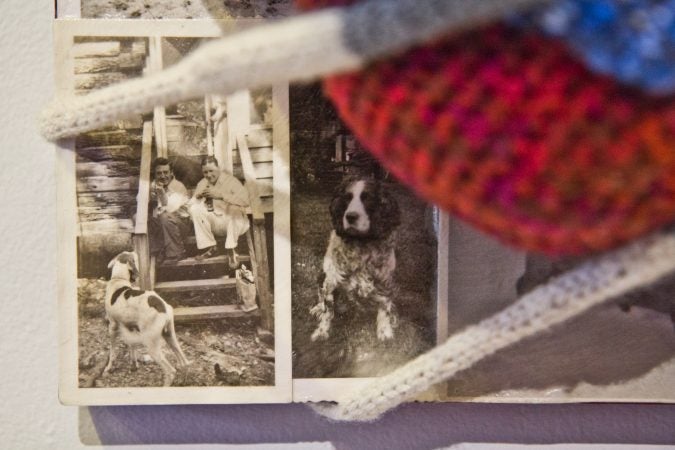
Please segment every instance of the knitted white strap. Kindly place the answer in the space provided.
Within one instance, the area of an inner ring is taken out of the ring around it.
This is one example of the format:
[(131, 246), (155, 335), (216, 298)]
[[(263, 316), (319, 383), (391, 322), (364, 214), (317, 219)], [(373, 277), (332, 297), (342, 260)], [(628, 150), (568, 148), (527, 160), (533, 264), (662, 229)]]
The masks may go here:
[(424, 391), (435, 384), (452, 376), (499, 350), (562, 322), (592, 307), (642, 285), (652, 283), (675, 269), (675, 233), (652, 236), (586, 263), (538, 288), (497, 314), (450, 337), (446, 342), (385, 376), (374, 379), (362, 388), (346, 394), (337, 404), (329, 405), (319, 404), (314, 407), (321, 414), (335, 420), (373, 420), (386, 411)]
[(241, 90), (285, 82), (306, 81), (330, 74), (357, 69), (368, 61), (394, 53), (447, 32), (498, 17), (514, 8), (541, 2), (546, 0), (367, 0), (347, 8), (330, 8), (254, 28), (204, 45), (177, 64), (161, 72), (101, 89), (85, 96), (58, 98), (42, 112), (38, 122), (42, 133), (49, 141), (72, 136), (104, 126), (131, 115), (149, 112), (156, 106), (169, 104), (214, 93), (225, 95)]

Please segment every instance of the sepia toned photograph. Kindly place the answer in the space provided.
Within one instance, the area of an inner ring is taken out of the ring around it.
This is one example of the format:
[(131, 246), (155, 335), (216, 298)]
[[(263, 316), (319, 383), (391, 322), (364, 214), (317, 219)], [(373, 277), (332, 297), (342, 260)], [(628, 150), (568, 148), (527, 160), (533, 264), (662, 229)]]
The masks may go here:
[(150, 0), (80, 0), (80, 10), (82, 18), (102, 19), (204, 19), (275, 18), (289, 16), (293, 11), (292, 0)]
[[(63, 213), (60, 220), (74, 229), (74, 240), (62, 244), (75, 250), (76, 296), (61, 298), (62, 304), (76, 305), (76, 315), (66, 322), (77, 346), (64, 351), (69, 358), (75, 349), (76, 369), (62, 375), (62, 400), (79, 404), (143, 402), (199, 403), (200, 396), (210, 403), (287, 401), (291, 399), (290, 374), (283, 361), (290, 352), (289, 327), (275, 320), (288, 314), (289, 292), (275, 289), (275, 278), (283, 274), (287, 252), (275, 234), (288, 227), (288, 199), (275, 199), (275, 191), (284, 192), (284, 154), (287, 150), (287, 87), (277, 86), (223, 96), (213, 95), (165, 106), (77, 136), (72, 144), (70, 167), (74, 175), (74, 190), (65, 193), (74, 200), (73, 216)], [(67, 62), (62, 86), (77, 96), (175, 64), (209, 38), (203, 26), (193, 37), (182, 27), (176, 37), (171, 24), (145, 24), (156, 33), (151, 37), (138, 26), (111, 22), (94, 34), (87, 33), (92, 23), (61, 27), (61, 58)], [(117, 399), (110, 388), (138, 388), (138, 398)], [(228, 387), (220, 394), (201, 393), (193, 399), (185, 388)], [(144, 388), (164, 387), (166, 393)], [(212, 34), (220, 29), (212, 23)]]
[(442, 215), (402, 186), (367, 153), (340, 120), (332, 106), (322, 97), (320, 84), (292, 86), (290, 90), (292, 276), (293, 298), (293, 360), (294, 398), (300, 401), (333, 399), (335, 385), (356, 385), (359, 379), (383, 375), (430, 349), (443, 337), (439, 333), (445, 319), (438, 320), (438, 310), (447, 307), (438, 285), (439, 256)]

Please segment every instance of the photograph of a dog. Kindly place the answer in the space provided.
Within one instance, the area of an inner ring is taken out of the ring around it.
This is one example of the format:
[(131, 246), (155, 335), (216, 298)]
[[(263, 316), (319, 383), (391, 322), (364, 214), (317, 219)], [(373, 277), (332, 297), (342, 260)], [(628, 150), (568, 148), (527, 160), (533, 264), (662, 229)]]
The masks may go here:
[[(210, 95), (161, 108), (78, 136), (74, 142), (77, 216), (77, 245), (78, 306), (77, 310), (78, 382), (79, 388), (198, 386), (274, 386), (276, 353), (274, 331), (274, 182), (272, 157), (274, 142), (272, 118), (274, 92), (271, 88), (225, 96)], [(82, 94), (177, 62), (206, 39), (121, 36), (76, 36), (68, 53), (74, 59), (74, 90)]]
[(138, 255), (132, 252), (122, 252), (111, 261), (108, 266), (111, 270), (111, 276), (105, 292), (105, 315), (108, 325), (110, 341), (109, 358), (102, 375), (107, 374), (113, 366), (117, 351), (117, 340), (120, 339), (127, 346), (132, 366), (137, 370), (138, 366), (136, 347), (144, 347), (150, 357), (159, 364), (163, 372), (163, 386), (171, 386), (176, 370), (163, 354), (162, 340), (164, 340), (173, 353), (180, 367), (185, 370), (189, 363), (182, 350), (176, 337), (173, 308), (153, 291), (134, 290), (131, 283), (138, 275)]
[(437, 240), (434, 230), (432, 209), (399, 184), (360, 148), (358, 143), (342, 124), (331, 106), (322, 99), (319, 85), (290, 87), (291, 170), (292, 290), (293, 378), (339, 378), (376, 376), (384, 374), (435, 345), (436, 303), (435, 297)]

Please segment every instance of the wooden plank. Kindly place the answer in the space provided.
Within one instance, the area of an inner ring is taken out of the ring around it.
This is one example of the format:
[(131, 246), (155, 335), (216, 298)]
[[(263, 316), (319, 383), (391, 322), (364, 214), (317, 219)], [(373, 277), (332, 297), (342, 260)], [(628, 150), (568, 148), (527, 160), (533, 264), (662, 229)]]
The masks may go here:
[[(261, 147), (263, 148), (250, 149), (249, 147), (252, 163), (271, 162), (273, 159), (273, 151), (272, 147)], [(233, 164), (242, 164), (238, 153), (235, 149), (233, 152)]]
[(125, 206), (113, 205), (102, 208), (100, 207), (78, 207), (78, 215), (80, 222), (91, 222), (101, 220), (113, 220), (129, 219), (129, 208)]
[(274, 194), (273, 179), (256, 179), (255, 181), (257, 185), (258, 193), (260, 197), (272, 197)]
[[(129, 220), (136, 208), (135, 201), (135, 191), (119, 191), (115, 192), (87, 192), (78, 194), (78, 217), (81, 223), (104, 221), (109, 221), (103, 223), (116, 223), (121, 220)], [(116, 225), (111, 228), (106, 225), (107, 229), (116, 230), (120, 228)], [(125, 227), (121, 229), (128, 231)]]
[(139, 134), (122, 129), (112, 129), (114, 130), (95, 131), (79, 134), (76, 138), (75, 148), (97, 147), (113, 145), (132, 145), (130, 146), (140, 145), (142, 138)]
[(138, 130), (142, 129), (144, 121), (142, 114), (137, 114), (135, 115), (131, 115), (123, 119), (115, 121), (115, 125), (118, 129), (131, 130)]
[(207, 142), (207, 154), (213, 157), (214, 153), (214, 145), (212, 127), (210, 121), (212, 104), (211, 106), (211, 98), (209, 94), (204, 97), (204, 126), (206, 130), (207, 134), (206, 138)]
[(79, 58), (74, 60), (74, 70), (75, 74), (97, 73), (114, 72), (138, 68), (139, 69), (144, 65), (144, 57), (140, 56), (134, 56), (129, 53), (122, 53), (117, 56), (102, 57)]
[(168, 157), (168, 141), (167, 137), (166, 114), (166, 109), (162, 106), (154, 107), (153, 114), (153, 120), (155, 143), (158, 157)]
[[(225, 255), (218, 256), (201, 260), (198, 260), (194, 258), (190, 258), (184, 259), (172, 264), (163, 264), (159, 267), (191, 267), (215, 265), (224, 265), (228, 260)], [(246, 262), (250, 261), (250, 257), (247, 255), (238, 255), (238, 259), (243, 262)]]
[(208, 113), (208, 129), (212, 129), (213, 147), (213, 153), (219, 162), (220, 166), (227, 170), (231, 170), (232, 166), (232, 156), (233, 148), (231, 144), (234, 142), (229, 136), (227, 112), (228, 108), (226, 97), (219, 95), (208, 95), (211, 110), (215, 110), (213, 114)]
[(166, 134), (168, 142), (178, 142), (182, 141), (183, 137), (183, 126), (180, 122), (172, 120), (173, 121), (166, 120)]
[(133, 221), (130, 219), (110, 219), (106, 220), (100, 220), (89, 222), (84, 222), (80, 223), (81, 235), (94, 234), (119, 233), (131, 233), (134, 229)]
[(138, 188), (138, 179), (132, 176), (126, 177), (115, 177), (94, 176), (90, 177), (82, 177), (77, 180), (77, 192), (101, 192), (127, 190), (134, 190)]
[(120, 206), (129, 207), (135, 204), (136, 200), (136, 191), (121, 191), (101, 193), (91, 192), (87, 192), (79, 193), (77, 198), (79, 207), (89, 207), (104, 208), (108, 206)]
[(174, 320), (177, 322), (185, 322), (201, 320), (211, 320), (222, 319), (257, 316), (260, 313), (256, 310), (249, 312), (244, 312), (239, 305), (218, 305), (216, 306), (182, 307), (174, 308)]
[[(93, 233), (93, 232), (78, 237), (78, 250), (82, 256), (86, 256), (100, 259), (102, 255), (107, 255), (113, 257), (123, 251), (132, 249), (132, 241), (130, 233)], [(108, 264), (109, 259), (103, 262), (104, 267)], [(106, 275), (110, 275), (106, 269)]]
[(251, 129), (247, 131), (247, 142), (249, 149), (253, 149), (263, 147), (272, 147), (273, 143), (272, 136), (273, 138), (272, 128), (262, 128), (260, 129)]
[(141, 156), (141, 161), (138, 188), (135, 234), (147, 234), (148, 206), (150, 198), (149, 192), (150, 188), (150, 176), (152, 157), (151, 153), (152, 147), (152, 123), (148, 121), (144, 123)]
[(259, 162), (253, 164), (256, 175), (258, 179), (264, 179), (273, 177), (273, 162)]
[(168, 281), (155, 283), (155, 290), (166, 292), (177, 292), (194, 291), (219, 289), (234, 288), (236, 280), (227, 276), (212, 279), (194, 280)]
[(156, 275), (156, 257), (151, 255), (150, 262), (150, 279), (151, 289), (154, 289), (155, 285)]
[(138, 178), (130, 176), (128, 177), (117, 177), (95, 176), (90, 177), (82, 177), (77, 180), (77, 192), (101, 192), (127, 190), (134, 190), (138, 188)]
[(119, 161), (104, 161), (100, 162), (81, 162), (76, 164), (76, 175), (78, 178), (83, 177), (101, 176), (106, 177), (138, 176), (139, 172), (138, 166)]
[(249, 151), (245, 135), (242, 133), (238, 134), (236, 139), (239, 151), (245, 182), (246, 180), (245, 186), (249, 193), (250, 206), (254, 220), (264, 218), (261, 207), (259, 189)]
[(99, 89), (129, 79), (126, 74), (119, 72), (107, 72), (103, 73), (79, 74), (74, 75), (75, 89), (80, 90), (86, 90)]
[(77, 162), (95, 161), (95, 162), (111, 160), (131, 162), (140, 160), (141, 154), (140, 149), (138, 148), (127, 145), (110, 145), (112, 146), (94, 147), (88, 147), (76, 149), (77, 157)]
[(273, 197), (262, 197), (261, 200), (261, 205), (263, 213), (273, 213), (274, 211), (274, 201)]
[[(250, 128), (250, 105), (251, 103), (250, 92), (246, 90), (242, 90), (229, 95), (226, 100), (227, 108), (227, 114), (226, 118), (227, 124), (227, 134), (228, 138), (227, 149), (230, 152), (241, 145), (239, 142), (240, 136), (245, 134)], [(232, 173), (233, 169), (233, 162), (230, 154), (226, 152), (227, 159), (223, 161), (223, 170)]]
[[(153, 129), (155, 141), (156, 152), (158, 157), (168, 157), (168, 151), (166, 108), (163, 106), (155, 106), (153, 113)], [(148, 43), (149, 45), (147, 63), (147, 72), (150, 74), (160, 72), (163, 68), (163, 61), (161, 37), (157, 36), (151, 36)]]
[(147, 42), (145, 38), (141, 38), (132, 42), (131, 49), (131, 55), (134, 57), (140, 57), (145, 58), (147, 54)]
[[(261, 163), (253, 163), (254, 171), (258, 179), (273, 178), (273, 162), (263, 162)], [(235, 165), (233, 175), (239, 178), (243, 178), (243, 171), (241, 165)]]
[(71, 55), (75, 58), (84, 58), (100, 56), (115, 56), (119, 54), (121, 50), (121, 45), (119, 41), (102, 41), (100, 42), (90, 42), (76, 43), (72, 46)]
[(148, 235), (146, 234), (136, 234), (133, 236), (134, 248), (139, 258), (139, 274), (138, 283), (140, 288), (144, 290), (148, 290), (152, 289), (151, 274), (150, 253)]
[(249, 251), (251, 267), (253, 274), (256, 287), (257, 295), (257, 300), (259, 304), (260, 297), (260, 280), (258, 276), (259, 265), (257, 255), (257, 250), (253, 242), (253, 235), (252, 230), (253, 229), (249, 228), (246, 233), (246, 238)]
[(270, 282), (267, 249), (265, 225), (265, 219), (259, 220), (254, 219), (253, 224), (253, 241), (257, 263), (257, 284), (259, 301), (262, 317), (261, 326), (266, 329), (271, 331), (274, 329), (273, 310), (273, 301), (270, 290)]

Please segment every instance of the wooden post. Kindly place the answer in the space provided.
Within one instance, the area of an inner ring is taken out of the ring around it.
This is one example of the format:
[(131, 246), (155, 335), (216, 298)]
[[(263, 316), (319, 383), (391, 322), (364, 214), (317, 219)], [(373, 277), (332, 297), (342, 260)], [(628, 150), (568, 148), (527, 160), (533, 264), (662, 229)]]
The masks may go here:
[(226, 159), (223, 163), (223, 169), (231, 173), (233, 172), (233, 162), (231, 157), (233, 149), (238, 147), (238, 135), (248, 133), (250, 126), (250, 93), (247, 91), (239, 91), (227, 97), (227, 119), (228, 141), (228, 150), (225, 154)]
[[(259, 194), (256, 176), (245, 134), (239, 133), (236, 137), (236, 143), (238, 144), (239, 154), (246, 183), (246, 187), (249, 193), (250, 208), (253, 217), (252, 224), (252, 246), (256, 260), (251, 260), (254, 271), (260, 304), (262, 322), (261, 326), (268, 330), (273, 330), (274, 325), (273, 302), (270, 286), (270, 282), (265, 227), (265, 219)], [(248, 246), (251, 248), (251, 241)]]
[(212, 104), (211, 103), (211, 98), (208, 94), (204, 98), (205, 119), (204, 123), (206, 131), (207, 137), (207, 154), (211, 156), (214, 155), (214, 144), (212, 128), (211, 115)]
[(264, 329), (274, 331), (274, 318), (272, 294), (270, 291), (270, 282), (268, 266), (268, 260), (265, 225), (265, 219), (253, 219), (253, 241), (255, 248), (255, 254), (257, 255), (258, 275), (257, 274), (261, 314), (261, 325)]
[(137, 202), (136, 220), (133, 240), (135, 250), (139, 257), (139, 285), (141, 289), (148, 290), (152, 289), (154, 284), (151, 263), (147, 224), (150, 184), (152, 128), (152, 122), (144, 122), (143, 135)]
[[(156, 106), (153, 111), (153, 122), (156, 148), (158, 157), (168, 157), (168, 144), (166, 122), (166, 111), (164, 106)], [(147, 73), (155, 73), (163, 70), (163, 63), (161, 37), (157, 36), (153, 36), (149, 38), (149, 48)]]
[(139, 258), (139, 276), (138, 283), (141, 290), (152, 290), (152, 285), (150, 265), (150, 256), (148, 236), (147, 234), (134, 234), (133, 238), (134, 248)]

